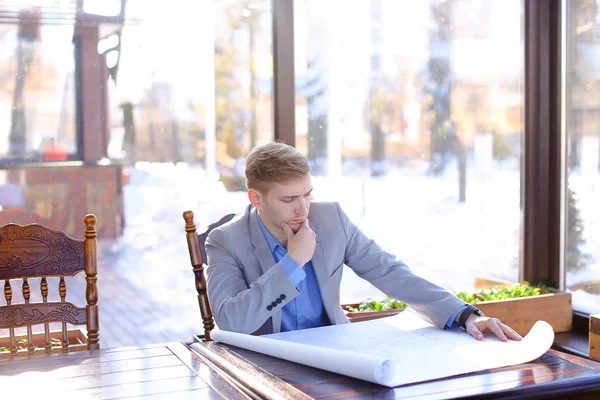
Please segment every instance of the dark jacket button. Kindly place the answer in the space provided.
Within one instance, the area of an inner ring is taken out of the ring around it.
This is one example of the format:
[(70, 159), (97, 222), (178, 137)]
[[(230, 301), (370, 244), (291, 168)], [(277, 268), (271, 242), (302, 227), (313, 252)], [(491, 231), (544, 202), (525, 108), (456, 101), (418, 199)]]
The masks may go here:
[(276, 301), (279, 305), (282, 301), (281, 298), (277, 298)]
[(269, 305), (266, 307), (268, 311), (271, 311), (273, 307), (270, 305)]
[(272, 308), (277, 307), (277, 302), (275, 301), (274, 300), (271, 304), (271, 306), (274, 307)]
[(285, 294), (281, 294), (280, 297), (281, 300), (285, 300), (286, 299), (286, 295)]

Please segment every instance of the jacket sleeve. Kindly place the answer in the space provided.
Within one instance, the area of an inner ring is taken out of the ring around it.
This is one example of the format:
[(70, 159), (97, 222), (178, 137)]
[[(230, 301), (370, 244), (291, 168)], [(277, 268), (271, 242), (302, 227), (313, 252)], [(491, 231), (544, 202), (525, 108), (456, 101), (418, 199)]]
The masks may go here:
[(414, 274), (405, 263), (397, 259), (391, 254), (384, 251), (376, 242), (369, 238), (352, 222), (336, 202), (337, 209), (346, 239), (346, 248), (344, 262), (360, 276), (388, 295), (398, 299), (408, 304), (430, 320), (433, 324), (442, 329), (455, 311), (465, 303), (445, 289), (429, 281)]
[(206, 244), (208, 267), (206, 271), (208, 294), (211, 307), (216, 323), (220, 329), (242, 333), (252, 333), (259, 329), (264, 323), (276, 313), (280, 312), (282, 307), (298, 295), (298, 291), (280, 264), (276, 264), (254, 282), (247, 283), (245, 276), (242, 263), (234, 254), (230, 239), (226, 233), (220, 229), (214, 229), (207, 238)]

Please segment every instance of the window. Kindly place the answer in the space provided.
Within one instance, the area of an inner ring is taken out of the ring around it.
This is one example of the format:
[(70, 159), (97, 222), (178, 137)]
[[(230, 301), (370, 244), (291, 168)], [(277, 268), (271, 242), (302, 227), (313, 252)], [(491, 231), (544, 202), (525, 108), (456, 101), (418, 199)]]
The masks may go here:
[[(339, 0), (306, 0), (296, 2), (295, 14), (296, 88), (296, 145), (312, 164), (315, 200), (338, 200), (354, 222), (385, 249), (395, 254), (420, 275), (448, 288), (469, 290), (474, 288), (474, 277), (491, 277), (498, 280), (517, 281), (519, 277), (521, 149), (523, 125), (523, 50), (520, 0), (478, 0), (415, 2), (391, 0), (376, 0), (356, 3), (351, 7)], [(345, 273), (341, 302), (381, 295), (363, 281)]]
[(75, 63), (73, 39), (73, 25), (44, 25), (37, 19), (29, 17), (17, 23), (0, 24), (0, 160), (3, 165), (10, 165), (16, 163), (67, 160), (78, 159), (79, 147), (77, 137), (75, 105)]
[(169, 162), (183, 162), (202, 165), (210, 176), (218, 174), (227, 187), (233, 190), (244, 189), (243, 172), (245, 158), (251, 147), (272, 140), (272, 64), (270, 3), (265, 1), (236, 1), (221, 5), (216, 3), (181, 0), (175, 3), (132, 1), (127, 5), (128, 15), (139, 22), (126, 25), (121, 32), (115, 31), (105, 36), (100, 50), (111, 56), (111, 136), (108, 153), (111, 158), (127, 158), (132, 161)]
[(588, 1), (576, 0), (567, 2), (566, 92), (567, 186), (566, 200), (565, 247), (566, 285), (573, 293), (573, 306), (575, 310), (590, 314), (600, 312), (600, 215), (599, 211), (600, 197), (600, 3), (596, 0)]

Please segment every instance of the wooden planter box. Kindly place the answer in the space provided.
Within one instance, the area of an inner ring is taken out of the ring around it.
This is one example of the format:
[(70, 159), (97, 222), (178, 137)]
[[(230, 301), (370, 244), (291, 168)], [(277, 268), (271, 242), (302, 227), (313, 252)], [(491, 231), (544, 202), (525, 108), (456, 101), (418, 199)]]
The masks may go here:
[[(560, 292), (556, 293), (512, 299), (480, 302), (475, 304), (486, 316), (499, 318), (502, 322), (510, 326), (522, 335), (526, 335), (536, 321), (543, 320), (549, 323), (556, 333), (570, 331), (572, 327), (572, 314), (571, 293)], [(396, 315), (403, 310), (390, 310), (386, 311), (345, 312), (351, 322), (358, 322)], [(358, 304), (346, 304), (341, 307), (346, 311), (346, 306), (358, 307)]]
[[(87, 350), (87, 338), (85, 332), (79, 329), (67, 329), (67, 334), (69, 345), (69, 352), (83, 350)], [(34, 355), (41, 355), (45, 354), (45, 333), (43, 332), (33, 333), (33, 340), (36, 347), (34, 351)], [(6, 347), (10, 349), (11, 341), (9, 336), (0, 337), (0, 347)], [(49, 336), (53, 339), (58, 339), (62, 341), (63, 332), (59, 330), (60, 331), (51, 331)], [(27, 349), (19, 349), (18, 352), (17, 357), (28, 356), (29, 353)], [(52, 353), (62, 353), (62, 345), (56, 345), (52, 347)], [(28, 340), (28, 334), (20, 334), (15, 337), (17, 343), (23, 339)], [(11, 358), (10, 351), (0, 352), (0, 359)]]
[(548, 322), (553, 328), (556, 333), (570, 331), (572, 328), (572, 314), (571, 293), (561, 292), (550, 294), (546, 294), (535, 296), (502, 300), (480, 302), (473, 304), (477, 307), (487, 316), (499, 318), (504, 323), (510, 326), (522, 335), (526, 335), (537, 320), (542, 320)]
[(374, 311), (352, 312), (348, 312), (346, 307), (351, 307), (358, 308), (359, 303), (355, 303), (351, 304), (346, 304), (342, 305), (342, 309), (346, 312), (346, 315), (351, 323), (364, 321), (387, 317), (395, 315), (404, 310), (399, 309), (395, 309), (382, 311)]

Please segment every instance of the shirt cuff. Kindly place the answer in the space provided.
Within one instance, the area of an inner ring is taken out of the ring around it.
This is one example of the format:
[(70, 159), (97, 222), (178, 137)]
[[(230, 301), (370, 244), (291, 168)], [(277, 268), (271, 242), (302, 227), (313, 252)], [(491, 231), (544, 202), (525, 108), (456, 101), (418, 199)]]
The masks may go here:
[(279, 262), (279, 263), (288, 276), (293, 285), (296, 287), (306, 278), (306, 274), (304, 270), (290, 257), (286, 254)]
[(452, 329), (460, 327), (460, 324), (455, 320), (456, 318), (460, 313), (461, 312), (467, 308), (467, 305), (462, 305), (455, 311), (449, 319), (446, 324), (446, 327)]

